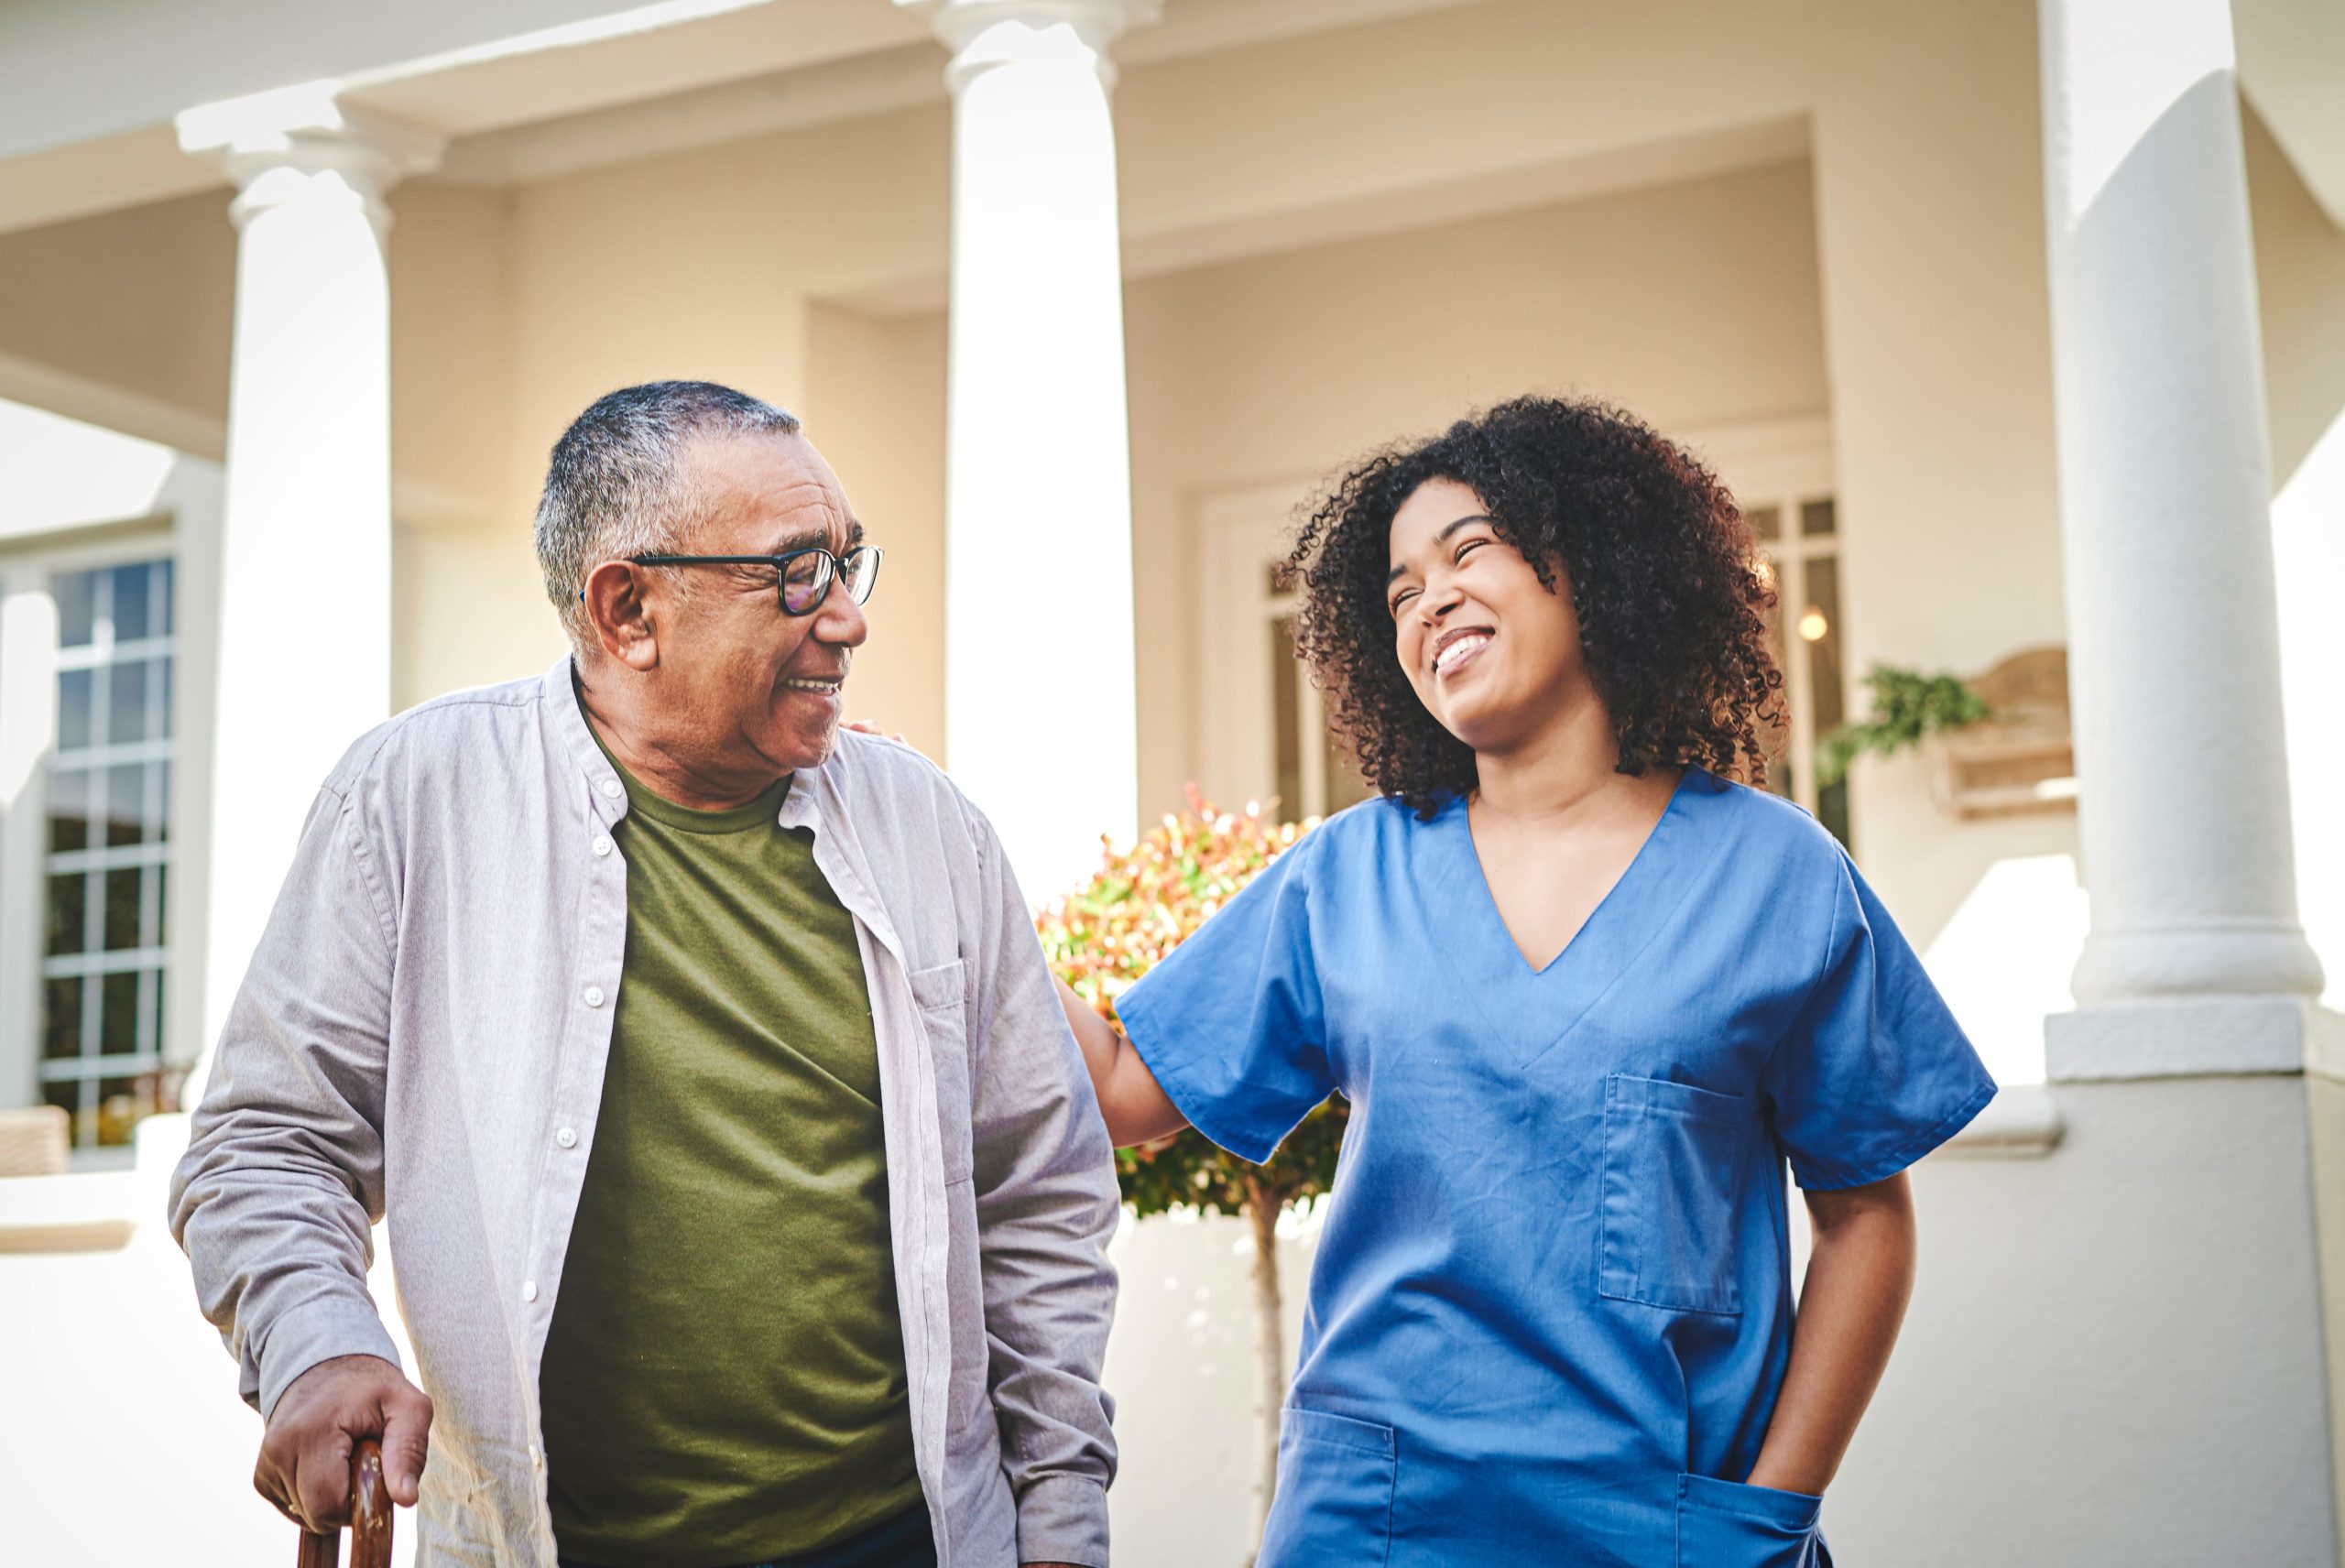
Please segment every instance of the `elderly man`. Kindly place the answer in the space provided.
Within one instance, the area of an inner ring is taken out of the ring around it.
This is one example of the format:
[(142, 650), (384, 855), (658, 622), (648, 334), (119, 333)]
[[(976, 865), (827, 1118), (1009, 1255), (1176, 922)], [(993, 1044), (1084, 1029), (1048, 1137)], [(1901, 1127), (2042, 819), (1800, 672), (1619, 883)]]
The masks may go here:
[[(171, 1206), (202, 1298), (267, 1423), (255, 1485), (297, 1522), (342, 1518), (354, 1438), (380, 1432), (392, 1497), (419, 1508), (420, 1563), (638, 1567), (1106, 1564), (1113, 1443), (1098, 1372), (1114, 1293), (1102, 1247), (1118, 1212), (1107, 1136), (1017, 887), (987, 822), (914, 751), (840, 729), (841, 693), (878, 566), (836, 478), (787, 412), (714, 385), (668, 382), (610, 394), (583, 414), (556, 446), (536, 527), (545, 580), (574, 648), (545, 677), (428, 702), (362, 738), (325, 783), (225, 1029)], [(365, 1287), (371, 1220), (386, 1214), (421, 1391), (404, 1377)]]

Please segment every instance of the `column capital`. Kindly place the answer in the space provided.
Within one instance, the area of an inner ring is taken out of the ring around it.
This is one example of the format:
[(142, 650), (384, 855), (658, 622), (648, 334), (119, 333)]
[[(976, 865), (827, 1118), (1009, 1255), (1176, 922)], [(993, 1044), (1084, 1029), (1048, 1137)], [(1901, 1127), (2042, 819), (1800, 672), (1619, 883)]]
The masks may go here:
[(1129, 27), (1152, 23), (1162, 18), (1162, 0), (893, 0), (900, 7), (926, 14), (933, 34), (959, 57), (989, 35), (1009, 26), (1024, 37), (1039, 37), (1062, 27), (1096, 54), (1104, 57), (1108, 46)]
[(304, 83), (184, 110), (175, 122), (182, 151), (215, 159), (241, 192), (231, 212), (240, 225), (256, 211), (281, 204), (324, 180), (345, 190), (362, 202), (379, 230), (387, 223), (381, 199), (400, 179), (436, 168), (445, 142), (438, 134), (342, 102), (336, 82)]

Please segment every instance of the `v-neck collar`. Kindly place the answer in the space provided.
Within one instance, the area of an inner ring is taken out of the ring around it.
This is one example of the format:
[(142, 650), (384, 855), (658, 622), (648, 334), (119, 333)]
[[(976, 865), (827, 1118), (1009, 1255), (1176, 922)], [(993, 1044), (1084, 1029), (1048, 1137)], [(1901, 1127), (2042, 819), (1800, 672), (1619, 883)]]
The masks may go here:
[(1487, 924), (1495, 929), (1506, 950), (1532, 979), (1543, 978), (1557, 970), (1597, 924), (1649, 859), (1656, 858), (1655, 843), (1670, 835), (1674, 819), (1681, 814), (1681, 801), (1699, 768), (1690, 765), (1685, 768), (1662, 811), (1631, 859), (1563, 947), (1543, 964), (1533, 965), (1499, 909), (1471, 832), (1468, 797), (1460, 795), (1451, 805), (1472, 873), (1471, 881)]
[(1525, 1064), (1569, 1033), (1659, 932), (1697, 878), (1668, 877), (1670, 863), (1681, 856), (1696, 795), (1722, 789), (1705, 769), (1689, 766), (1638, 851), (1569, 942), (1545, 966), (1533, 970), (1503, 920), (1482, 869), (1462, 795), (1445, 805), (1430, 826), (1448, 843), (1436, 905), (1445, 929), (1429, 933), (1451, 959), (1473, 1003), (1500, 1037), (1510, 1040)]

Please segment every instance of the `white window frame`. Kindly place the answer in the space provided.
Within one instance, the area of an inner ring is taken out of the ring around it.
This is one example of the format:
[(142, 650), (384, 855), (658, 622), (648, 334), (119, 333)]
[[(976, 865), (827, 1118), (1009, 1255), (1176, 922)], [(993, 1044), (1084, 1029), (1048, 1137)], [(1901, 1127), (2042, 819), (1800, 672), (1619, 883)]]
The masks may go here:
[[(0, 494), (0, 1106), (44, 1103), (40, 1065), (48, 871), (48, 769), (56, 747), (59, 622), (51, 585), (59, 575), (168, 555), (174, 561), (173, 766), (169, 802), (166, 1007), (157, 1044), (165, 1070), (190, 1070), (204, 1048), (213, 681), (223, 485), (218, 464), (169, 453), (158, 482), (138, 478), (135, 487), (156, 509), (138, 516), (76, 518), (52, 489), (34, 527), (8, 516)], [(117, 500), (126, 486), (121, 472), (97, 475), (100, 504)], [(127, 1151), (76, 1150), (76, 1167), (119, 1162)], [(151, 453), (151, 444), (81, 427), (87, 438)]]
[[(1798, 634), (1796, 622), (1806, 602), (1806, 563), (1819, 556), (1832, 555), (1838, 568), (1839, 647), (1849, 648), (1848, 509), (1839, 504), (1828, 419), (1815, 418), (1758, 422), (1699, 430), (1677, 438), (1710, 463), (1746, 515), (1772, 506), (1780, 517), (1778, 539), (1759, 542), (1777, 573), (1778, 614), (1782, 616), (1784, 688), (1790, 711), (1791, 731), (1783, 759), (1791, 767), (1791, 797), (1813, 814), (1818, 807), (1815, 757), (1819, 740), (1811, 703), (1805, 700), (1813, 686), (1809, 646)], [(1813, 539), (1800, 532), (1800, 506), (1822, 499), (1835, 506), (1835, 531)], [(1842, 669), (1843, 714), (1852, 713), (1847, 668)]]
[[(1197, 784), (1209, 801), (1229, 811), (1258, 801), (1267, 806), (1278, 787), (1270, 633), (1275, 620), (1291, 611), (1295, 595), (1272, 589), (1270, 570), (1285, 558), (1297, 506), (1314, 492), (1314, 475), (1216, 490), (1198, 500), (1195, 517), (1200, 559), (1203, 697)], [(1325, 814), (1328, 797), (1325, 746), (1300, 744), (1301, 800), (1279, 801), (1275, 814), (1286, 821)], [(1292, 669), (1299, 744), (1325, 732), (1325, 702), (1299, 660)]]

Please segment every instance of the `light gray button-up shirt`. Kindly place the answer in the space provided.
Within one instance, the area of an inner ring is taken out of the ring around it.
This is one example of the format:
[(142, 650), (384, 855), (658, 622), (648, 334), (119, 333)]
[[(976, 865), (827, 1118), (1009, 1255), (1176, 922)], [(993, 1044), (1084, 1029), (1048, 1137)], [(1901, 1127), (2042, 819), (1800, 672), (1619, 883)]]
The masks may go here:
[[(418, 1518), (420, 1563), (552, 1564), (538, 1373), (597, 1118), (625, 949), (627, 865), (610, 839), (627, 800), (579, 711), (567, 657), (540, 679), (451, 695), (393, 720), (359, 741), (324, 785), (224, 1033), (171, 1195), (172, 1227), (191, 1258), (201, 1303), (240, 1363), (244, 1395), (266, 1414), (302, 1371), (337, 1355), (397, 1356), (365, 1289), (371, 1220), (388, 1213), (399, 1303), (435, 1417)], [(911, 749), (846, 732), (830, 761), (797, 774), (779, 821), (813, 830), (815, 862), (855, 919), (878, 1036), (890, 1217), (917, 1465), (943, 1568), (998, 1568), (1022, 1561), (1107, 1564), (1111, 1402), (1097, 1384), (1115, 1290), (1103, 1248), (1118, 1214), (1110, 1146), (1019, 891), (987, 822), (933, 767)]]

